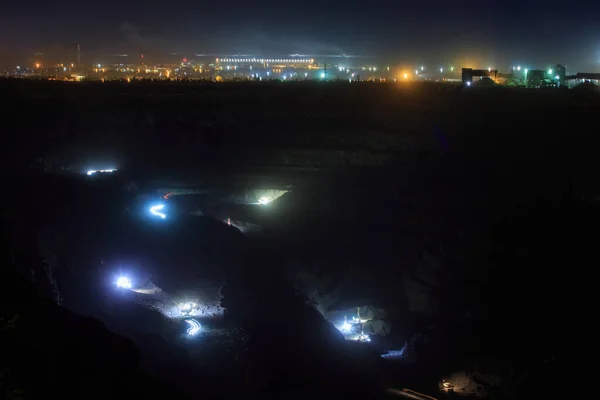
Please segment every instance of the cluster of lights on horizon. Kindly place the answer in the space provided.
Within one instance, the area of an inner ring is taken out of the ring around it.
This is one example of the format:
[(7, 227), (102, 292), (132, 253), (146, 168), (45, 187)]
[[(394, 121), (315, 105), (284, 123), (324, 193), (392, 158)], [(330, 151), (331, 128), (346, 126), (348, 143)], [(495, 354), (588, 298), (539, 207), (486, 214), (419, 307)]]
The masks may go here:
[(262, 59), (252, 58), (248, 59), (248, 58), (226, 58), (222, 59), (216, 59), (217, 63), (221, 62), (242, 63), (287, 63), (306, 64), (310, 64), (314, 63), (314, 59), (268, 59), (260, 58)]
[[(415, 80), (429, 80), (457, 82), (462, 64), (441, 63), (427, 66), (418, 64), (405, 68), (399, 67), (337, 64), (332, 62), (332, 68), (328, 70), (326, 65), (320, 65), (307, 55), (291, 54), (284, 58), (258, 58), (242, 55), (225, 58), (212, 58), (217, 62), (206, 66), (215, 70), (241, 70), (234, 76), (244, 78), (260, 80), (272, 78), (288, 81), (297, 80), (302, 76), (315, 80), (346, 79), (351, 84), (357, 75), (359, 80), (386, 82), (407, 82)], [(560, 78), (566, 75), (563, 70), (552, 67), (540, 70), (529, 69), (515, 63), (507, 68), (511, 75), (501, 73), (498, 77), (498, 69), (487, 65), (487, 72), (496, 74), (493, 80), (497, 83), (504, 83), (511, 80), (529, 82), (532, 73), (537, 77), (543, 74), (545, 79), (553, 81), (560, 85), (567, 85), (570, 75), (563, 83)], [(120, 78), (112, 75), (108, 77), (95, 75), (92, 73), (135, 72), (135, 67), (122, 68), (125, 64), (91, 64), (90, 77), (83, 74), (72, 74), (68, 77), (60, 77), (57, 71), (67, 72), (67, 67), (59, 63), (45, 70), (46, 73), (56, 73), (56, 77), (50, 76), (49, 80), (81, 81), (85, 79), (106, 81)], [(143, 70), (147, 73), (154, 73), (171, 80), (171, 71), (162, 67), (145, 68), (142, 61), (142, 67), (137, 69), (138, 75)], [(182, 58), (181, 68), (174, 66), (175, 79), (195, 79), (184, 66), (188, 59)], [(35, 69), (27, 68), (23, 72), (16, 72), (25, 76), (35, 71), (39, 73), (43, 66), (39, 60), (34, 63)], [(390, 67), (397, 70), (388, 76), (374, 76), (376, 71), (390, 71)], [(86, 175), (115, 171), (113, 170), (89, 170)], [(213, 79), (220, 82), (230, 77), (229, 73), (227, 77), (217, 76)], [(129, 76), (120, 77), (130, 82), (134, 79), (145, 79)], [(369, 72), (366, 78), (361, 79), (360, 70)], [(154, 216), (165, 218), (164, 214), (151, 211)], [(465, 66), (464, 68), (480, 71), (479, 69)], [(200, 74), (205, 71), (201, 65), (199, 69)], [(289, 73), (288, 69), (300, 71)], [(306, 72), (302, 70), (317, 70), (313, 72)], [(192, 72), (198, 72), (197, 65)], [(16, 70), (21, 71), (21, 66), (17, 66)], [(249, 67), (250, 73), (245, 72)], [(238, 65), (224, 65), (229, 63)], [(207, 76), (201, 78), (206, 80)]]

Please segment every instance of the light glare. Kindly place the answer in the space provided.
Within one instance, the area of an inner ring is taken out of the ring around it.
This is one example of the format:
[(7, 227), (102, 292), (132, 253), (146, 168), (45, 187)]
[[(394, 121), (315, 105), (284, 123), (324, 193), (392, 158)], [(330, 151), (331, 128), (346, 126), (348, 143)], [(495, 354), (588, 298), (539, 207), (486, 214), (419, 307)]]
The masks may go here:
[(166, 214), (159, 212), (160, 209), (161, 211), (164, 207), (164, 205), (162, 204), (158, 204), (160, 205), (157, 205), (150, 207), (150, 213), (156, 216), (158, 216), (164, 219), (166, 218)]
[(201, 326), (199, 322), (194, 319), (190, 319), (192, 320), (186, 320), (186, 324), (187, 322), (189, 324), (189, 328), (187, 329), (187, 333), (189, 336), (193, 336), (200, 332), (201, 328)]
[(93, 175), (94, 174), (99, 172), (100, 173), (111, 173), (117, 170), (115, 169), (108, 169), (104, 170), (88, 170), (86, 174), (89, 176)]
[(344, 324), (339, 327), (339, 330), (347, 333), (351, 331), (352, 327), (352, 325), (350, 323), (346, 322)]
[(258, 204), (265, 205), (271, 202), (272, 200), (271, 198), (264, 196), (260, 198), (259, 197)]
[(116, 283), (117, 287), (125, 289), (130, 289), (132, 288), (132, 284), (130, 279), (127, 277), (123, 276), (118, 278)]

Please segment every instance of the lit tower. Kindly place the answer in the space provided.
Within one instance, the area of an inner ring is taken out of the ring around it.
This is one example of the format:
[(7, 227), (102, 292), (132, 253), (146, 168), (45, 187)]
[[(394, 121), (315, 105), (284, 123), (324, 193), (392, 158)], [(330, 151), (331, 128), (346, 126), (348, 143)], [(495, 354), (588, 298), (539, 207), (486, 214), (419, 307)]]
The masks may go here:
[(80, 65), (80, 46), (78, 43), (77, 48), (77, 66), (79, 69)]

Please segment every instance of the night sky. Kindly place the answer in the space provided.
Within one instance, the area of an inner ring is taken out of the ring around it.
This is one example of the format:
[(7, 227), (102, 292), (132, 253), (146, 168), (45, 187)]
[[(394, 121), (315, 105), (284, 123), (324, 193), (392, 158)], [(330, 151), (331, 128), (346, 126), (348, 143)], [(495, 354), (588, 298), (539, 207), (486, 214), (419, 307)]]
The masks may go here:
[(411, 66), (423, 64), (433, 66), (449, 65), (483, 67), (493, 66), (503, 70), (518, 64), (534, 68), (545, 68), (551, 64), (561, 63), (567, 65), (569, 72), (600, 72), (600, 24), (596, 21), (600, 12), (600, 2), (507, 1), (503, 2), (427, 1), (352, 1), (328, 0), (272, 1), (232, 0), (227, 2), (179, 1), (159, 1), (131, 2), (111, 0), (93, 2), (68, 0), (59, 4), (45, 0), (4, 3), (0, 15), (0, 68), (13, 68), (18, 64), (26, 65), (38, 57), (35, 52), (43, 53), (47, 63), (67, 59), (74, 62), (76, 44), (82, 44), (82, 63), (108, 62), (107, 54), (120, 53), (135, 54), (144, 53), (156, 63), (171, 61), (176, 57), (193, 57), (193, 53), (276, 55), (296, 53), (316, 55), (344, 53), (374, 57), (383, 63)]

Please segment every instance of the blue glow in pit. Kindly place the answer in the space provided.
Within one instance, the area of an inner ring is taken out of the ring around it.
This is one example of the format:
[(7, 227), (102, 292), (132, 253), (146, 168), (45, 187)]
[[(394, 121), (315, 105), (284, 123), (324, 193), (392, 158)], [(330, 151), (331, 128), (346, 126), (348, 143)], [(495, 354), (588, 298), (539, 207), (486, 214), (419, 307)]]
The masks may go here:
[(194, 302), (185, 302), (179, 304), (179, 312), (184, 316), (192, 316), (198, 314), (198, 306), (199, 305)]
[(159, 204), (157, 205), (156, 205), (149, 207), (149, 210), (152, 215), (157, 216), (163, 219), (165, 219), (167, 215), (159, 211), (165, 208), (164, 204)]
[(128, 277), (124, 276), (117, 278), (116, 284), (118, 288), (129, 289), (133, 288), (132, 287), (132, 284), (130, 279)]
[(362, 342), (370, 342), (371, 340), (369, 335), (364, 334), (364, 332), (361, 332), (360, 334), (353, 338), (350, 339)]
[(402, 358), (404, 349), (400, 350), (388, 350), (388, 352), (384, 354), (381, 355), (382, 358), (391, 359), (397, 359)]
[(345, 316), (342, 325), (336, 325), (336, 327), (343, 335), (346, 340), (358, 341), (363, 342), (370, 342), (371, 338), (363, 332), (363, 324), (369, 321), (355, 316), (349, 322)]

